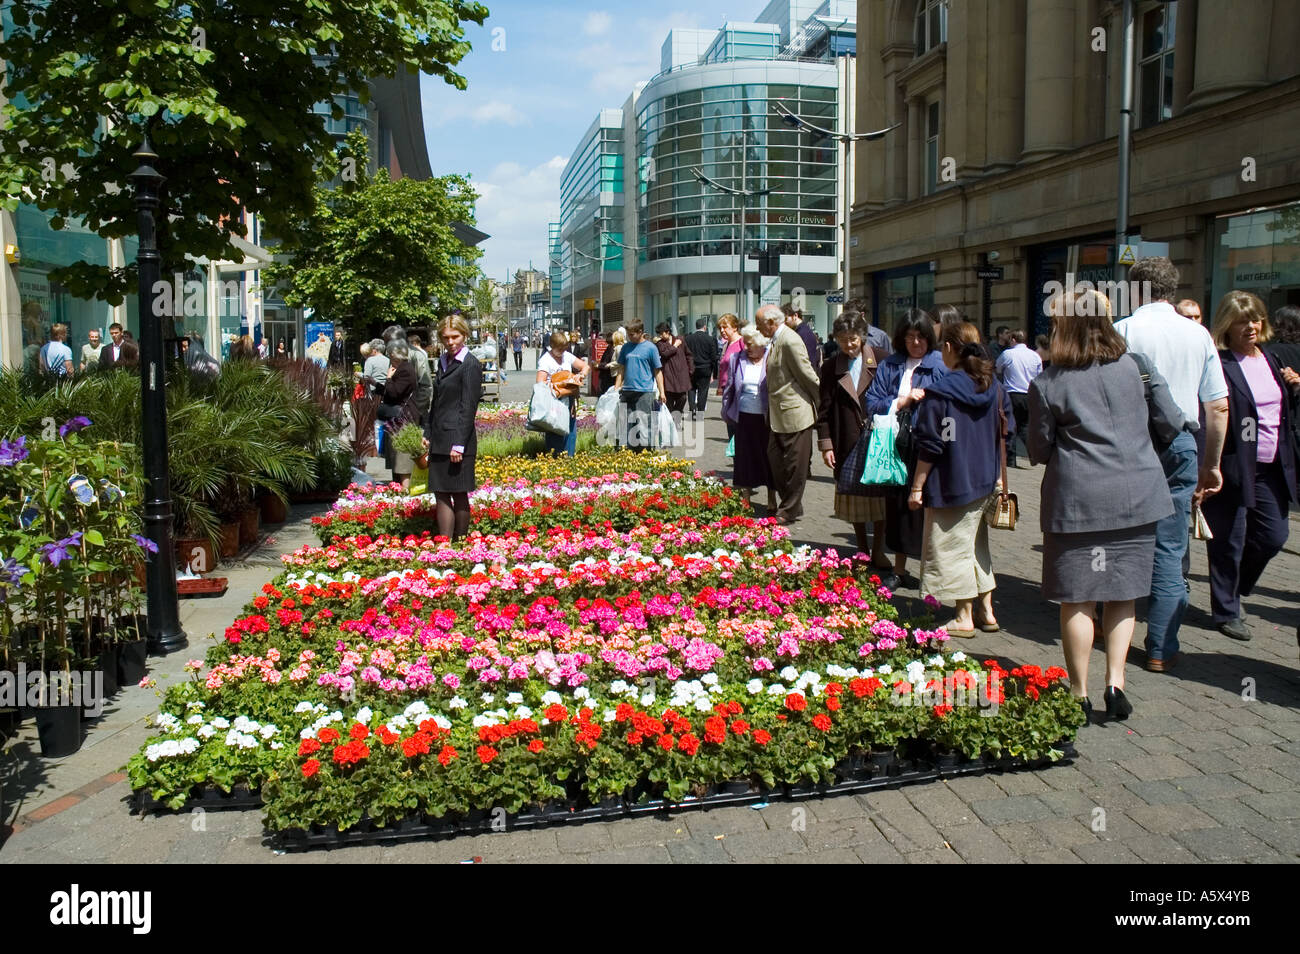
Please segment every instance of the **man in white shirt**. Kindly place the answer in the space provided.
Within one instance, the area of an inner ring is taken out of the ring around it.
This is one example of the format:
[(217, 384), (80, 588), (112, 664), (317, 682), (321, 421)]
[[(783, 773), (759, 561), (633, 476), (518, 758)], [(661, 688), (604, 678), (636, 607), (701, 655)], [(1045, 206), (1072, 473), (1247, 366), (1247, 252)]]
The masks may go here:
[(63, 323), (57, 323), (52, 326), (51, 333), (51, 340), (40, 350), (41, 369), (57, 377), (71, 377), (73, 373), (73, 355), (71, 349), (66, 343), (68, 332), (68, 326)]
[[(1142, 302), (1130, 317), (1116, 323), (1116, 329), (1126, 340), (1131, 351), (1145, 355), (1157, 373), (1164, 378), (1190, 429), (1180, 434), (1160, 457), (1175, 506), (1174, 514), (1157, 523), (1152, 587), (1147, 616), (1147, 670), (1162, 673), (1173, 665), (1179, 649), (1178, 632), (1188, 601), (1185, 564), (1191, 504), (1217, 492), (1223, 486), (1219, 466), (1227, 424), (1228, 392), (1218, 353), (1205, 327), (1180, 315), (1170, 302), (1178, 287), (1179, 272), (1167, 257), (1142, 258), (1129, 270), (1129, 287), (1143, 289), (1137, 297)], [(1203, 409), (1206, 423), (1205, 449), (1198, 470), (1196, 441), (1192, 432)]]
[[(1009, 396), (1016, 422), (1016, 438), (1025, 442), (1028, 422), (1028, 391), (1030, 383), (1043, 371), (1042, 361), (1038, 354), (1027, 346), (1027, 333), (1023, 330), (1015, 330), (1007, 333), (1012, 345), (999, 355), (996, 361), (996, 372)], [(1017, 467), (1016, 441), (1012, 441), (1007, 448), (1007, 467)]]

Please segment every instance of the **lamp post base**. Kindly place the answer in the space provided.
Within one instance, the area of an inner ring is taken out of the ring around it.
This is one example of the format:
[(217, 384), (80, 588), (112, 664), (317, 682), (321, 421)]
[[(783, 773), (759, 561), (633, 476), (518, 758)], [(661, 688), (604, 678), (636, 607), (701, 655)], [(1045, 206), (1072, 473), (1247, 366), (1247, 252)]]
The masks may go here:
[(152, 656), (163, 656), (186, 649), (189, 644), (187, 635), (184, 631), (179, 629), (173, 632), (156, 633), (150, 632), (147, 639), (147, 646), (148, 654)]

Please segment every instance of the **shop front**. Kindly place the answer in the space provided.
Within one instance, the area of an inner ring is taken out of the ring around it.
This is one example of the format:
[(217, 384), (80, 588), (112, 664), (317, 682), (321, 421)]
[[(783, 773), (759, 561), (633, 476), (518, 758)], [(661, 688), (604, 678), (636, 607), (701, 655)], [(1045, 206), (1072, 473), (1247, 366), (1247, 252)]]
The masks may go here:
[(924, 262), (914, 265), (880, 271), (868, 276), (868, 283), (872, 290), (872, 322), (892, 336), (898, 323), (912, 307), (927, 311), (934, 306), (935, 262)]
[(1230, 290), (1246, 291), (1259, 295), (1271, 313), (1284, 305), (1300, 305), (1300, 202), (1289, 205), (1220, 216), (1213, 220), (1211, 259), (1210, 297), (1203, 307), (1207, 325), (1211, 323), (1214, 311), (1222, 297)]

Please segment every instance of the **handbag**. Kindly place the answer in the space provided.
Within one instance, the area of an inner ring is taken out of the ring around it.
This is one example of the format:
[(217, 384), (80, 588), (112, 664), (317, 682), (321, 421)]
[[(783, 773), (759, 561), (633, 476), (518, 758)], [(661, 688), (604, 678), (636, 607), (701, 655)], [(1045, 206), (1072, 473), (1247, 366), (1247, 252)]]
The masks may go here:
[(1008, 475), (1006, 460), (1006, 417), (1002, 399), (1002, 391), (999, 385), (997, 398), (999, 437), (999, 449), (1001, 461), (1001, 477), (999, 491), (991, 500), (984, 513), (984, 518), (987, 525), (994, 529), (1014, 530), (1018, 519), (1018, 497), (1009, 491)]
[(911, 461), (915, 448), (914, 444), (913, 427), (915, 416), (915, 406), (910, 406), (896, 411), (897, 423), (897, 433), (895, 439), (895, 449), (900, 459), (906, 463)]
[(897, 420), (894, 414), (874, 415), (869, 437), (866, 457), (860, 483), (869, 485), (902, 486), (907, 482), (907, 467), (896, 451)]
[(550, 376), (550, 387), (553, 394), (557, 399), (562, 399), (580, 396), (581, 388), (578, 377), (569, 371), (560, 370)]

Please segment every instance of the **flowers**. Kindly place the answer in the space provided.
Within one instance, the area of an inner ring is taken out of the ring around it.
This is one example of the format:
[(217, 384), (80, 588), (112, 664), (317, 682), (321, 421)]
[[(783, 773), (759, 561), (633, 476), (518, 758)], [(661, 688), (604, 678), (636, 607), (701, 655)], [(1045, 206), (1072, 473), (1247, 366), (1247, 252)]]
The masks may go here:
[(66, 438), (68, 435), (76, 433), (85, 428), (90, 426), (92, 422), (87, 418), (83, 416), (74, 416), (59, 427), (58, 434), (60, 438)]
[(44, 559), (54, 567), (58, 567), (61, 562), (70, 558), (72, 550), (81, 545), (83, 537), (82, 531), (78, 531), (65, 538), (51, 543), (44, 544), (41, 549)]
[(151, 554), (157, 554), (159, 551), (158, 545), (153, 541), (146, 537), (134, 533), (129, 536), (136, 544), (140, 548)]
[(0, 466), (14, 466), (27, 458), (30, 452), (26, 445), (26, 436), (20, 436), (14, 441), (0, 440)]

